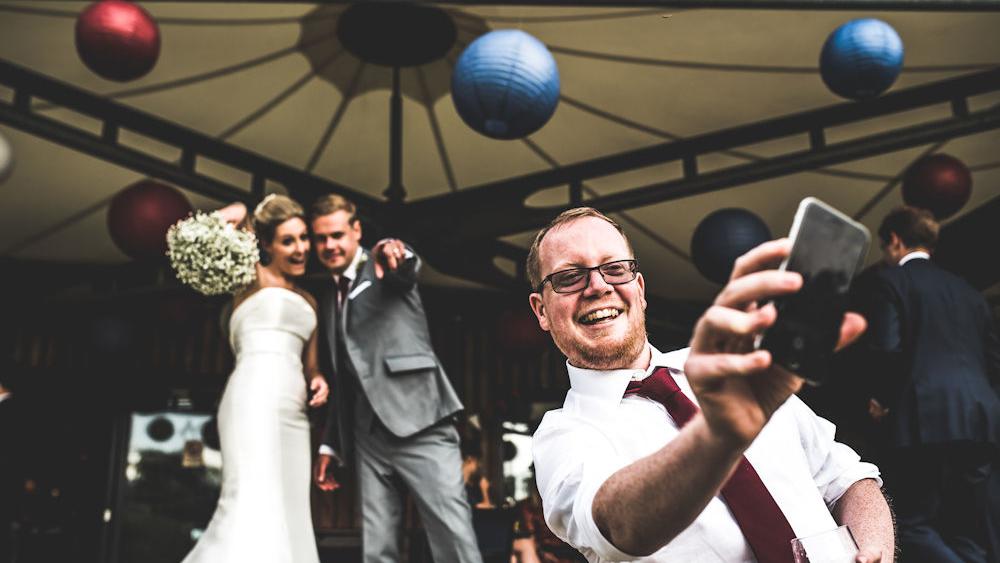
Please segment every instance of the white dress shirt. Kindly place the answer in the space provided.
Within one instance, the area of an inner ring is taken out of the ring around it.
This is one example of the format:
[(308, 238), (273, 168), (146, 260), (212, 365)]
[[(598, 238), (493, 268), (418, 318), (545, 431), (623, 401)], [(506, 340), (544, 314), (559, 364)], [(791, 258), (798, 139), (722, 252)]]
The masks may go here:
[[(688, 355), (688, 348), (664, 354), (651, 347), (651, 364), (647, 370), (594, 371), (567, 365), (571, 384), (563, 408), (547, 412), (534, 436), (533, 453), (538, 487), (542, 497), (545, 520), (555, 534), (580, 551), (592, 562), (635, 560), (658, 562), (752, 562), (756, 560), (731, 512), (720, 496), (713, 498), (694, 522), (659, 551), (645, 558), (632, 557), (612, 545), (597, 528), (592, 513), (593, 498), (600, 487), (614, 472), (662, 448), (679, 434), (678, 428), (661, 403), (636, 395), (622, 398), (629, 380), (647, 377), (658, 366), (674, 368), (674, 378), (686, 396), (697, 403), (685, 376), (680, 372)], [(829, 510), (852, 484), (867, 477), (880, 481), (877, 467), (863, 462), (851, 448), (834, 441), (835, 425), (817, 416), (799, 398), (792, 396), (776, 412), (745, 453), (786, 517), (798, 538), (838, 527)]]
[(930, 259), (929, 253), (922, 251), (914, 251), (909, 253), (904, 256), (899, 260), (898, 265), (901, 266), (911, 260), (916, 259)]

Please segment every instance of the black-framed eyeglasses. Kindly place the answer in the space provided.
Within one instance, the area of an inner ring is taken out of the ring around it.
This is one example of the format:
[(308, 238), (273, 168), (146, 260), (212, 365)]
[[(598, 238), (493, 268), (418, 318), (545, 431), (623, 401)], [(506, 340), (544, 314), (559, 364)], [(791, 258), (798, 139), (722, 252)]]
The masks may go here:
[(545, 277), (536, 288), (537, 293), (542, 293), (546, 281), (550, 284), (554, 292), (562, 294), (574, 293), (583, 290), (589, 285), (591, 271), (597, 270), (606, 284), (617, 285), (628, 283), (636, 279), (638, 272), (638, 262), (634, 258), (609, 262), (593, 267), (572, 268), (555, 272)]

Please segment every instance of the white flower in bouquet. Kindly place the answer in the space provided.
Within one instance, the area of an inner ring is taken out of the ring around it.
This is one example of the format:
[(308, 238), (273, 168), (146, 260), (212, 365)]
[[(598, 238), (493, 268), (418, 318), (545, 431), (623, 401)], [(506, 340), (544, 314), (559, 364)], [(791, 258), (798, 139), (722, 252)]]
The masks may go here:
[(171, 265), (180, 281), (204, 295), (232, 294), (250, 285), (256, 278), (255, 266), (259, 259), (259, 251), (256, 238), (252, 233), (236, 228), (233, 224), (226, 222), (218, 212), (207, 213), (197, 212), (172, 226), (167, 232), (168, 254)]

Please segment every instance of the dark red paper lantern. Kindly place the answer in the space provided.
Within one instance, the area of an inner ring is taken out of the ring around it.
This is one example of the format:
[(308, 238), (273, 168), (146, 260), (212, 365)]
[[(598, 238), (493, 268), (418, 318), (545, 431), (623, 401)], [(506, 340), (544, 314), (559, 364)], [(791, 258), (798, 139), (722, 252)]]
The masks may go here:
[(120, 250), (134, 259), (154, 259), (164, 257), (166, 250), (166, 235), (168, 228), (179, 220), (185, 218), (193, 209), (184, 195), (173, 187), (151, 180), (142, 180), (122, 190), (111, 201), (107, 215), (108, 229), (113, 240)]
[(946, 154), (940, 153), (920, 158), (908, 168), (904, 175), (902, 189), (904, 202), (908, 205), (928, 210), (939, 220), (955, 214), (970, 198), (972, 186), (972, 178), (969, 170), (961, 160)]
[(123, 82), (140, 78), (149, 72), (157, 62), (160, 50), (160, 36), (158, 27), (151, 15), (135, 3), (119, 0), (101, 0), (90, 5), (78, 16), (75, 35), (78, 54), (89, 69), (107, 79)]
[(498, 328), (498, 342), (503, 349), (512, 353), (536, 353), (545, 349), (549, 342), (549, 335), (540, 328), (537, 319), (531, 309), (520, 309), (506, 311), (499, 317)]

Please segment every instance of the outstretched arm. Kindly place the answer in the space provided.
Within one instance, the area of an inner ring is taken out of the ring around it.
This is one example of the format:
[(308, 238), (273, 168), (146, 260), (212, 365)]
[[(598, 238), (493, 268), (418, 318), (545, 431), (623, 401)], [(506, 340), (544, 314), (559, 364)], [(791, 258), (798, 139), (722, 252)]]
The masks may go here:
[(410, 289), (416, 284), (420, 263), (419, 257), (400, 239), (387, 238), (379, 241), (372, 249), (372, 254), (375, 260), (375, 274), (378, 279), (384, 279), (388, 283), (401, 291), (406, 291)]
[[(696, 325), (685, 371), (702, 411), (681, 430), (678, 437), (658, 451), (612, 474), (598, 490), (593, 500), (593, 518), (603, 535), (622, 551), (635, 555), (647, 555), (662, 547), (693, 522), (725, 482), (745, 450), (764, 427), (776, 409), (801, 387), (803, 380), (773, 364), (769, 352), (752, 348), (754, 336), (775, 322), (777, 314), (772, 304), (758, 309), (755, 304), (777, 295), (797, 292), (803, 283), (799, 274), (772, 269), (790, 253), (791, 243), (786, 239), (763, 244), (737, 260), (731, 279)], [(841, 327), (840, 347), (854, 340), (864, 329), (863, 317), (848, 313)]]
[(234, 225), (241, 227), (245, 224), (248, 219), (247, 207), (241, 202), (235, 202), (218, 210), (225, 221)]

